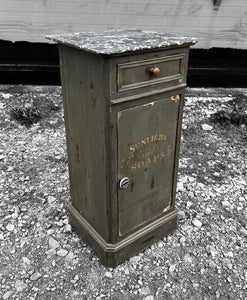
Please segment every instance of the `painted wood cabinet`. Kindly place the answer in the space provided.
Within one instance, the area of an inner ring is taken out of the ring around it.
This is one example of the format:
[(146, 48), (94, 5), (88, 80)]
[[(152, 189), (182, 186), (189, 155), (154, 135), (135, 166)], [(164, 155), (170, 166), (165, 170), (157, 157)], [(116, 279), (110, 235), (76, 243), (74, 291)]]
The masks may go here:
[(99, 256), (103, 263), (109, 266), (115, 266), (144, 249), (176, 229), (177, 223), (177, 211), (175, 207), (175, 198), (183, 104), (187, 69), (189, 46), (197, 41), (192, 38), (172, 37), (165, 34), (138, 30), (117, 30), (104, 32), (55, 35), (48, 37), (59, 43), (61, 73), (65, 115), (65, 120), (71, 191), (70, 222), (75, 229)]

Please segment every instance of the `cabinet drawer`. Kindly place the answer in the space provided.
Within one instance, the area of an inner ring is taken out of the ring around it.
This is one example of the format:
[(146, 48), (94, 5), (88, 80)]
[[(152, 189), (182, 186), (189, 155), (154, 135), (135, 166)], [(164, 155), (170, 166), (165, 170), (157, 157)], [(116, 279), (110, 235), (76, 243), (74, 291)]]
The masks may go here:
[(117, 64), (117, 92), (123, 92), (148, 86), (158, 84), (164, 83), (176, 80), (182, 80), (184, 75), (185, 55), (183, 54), (177, 54), (175, 55), (165, 56), (153, 59), (145, 59), (143, 60)]

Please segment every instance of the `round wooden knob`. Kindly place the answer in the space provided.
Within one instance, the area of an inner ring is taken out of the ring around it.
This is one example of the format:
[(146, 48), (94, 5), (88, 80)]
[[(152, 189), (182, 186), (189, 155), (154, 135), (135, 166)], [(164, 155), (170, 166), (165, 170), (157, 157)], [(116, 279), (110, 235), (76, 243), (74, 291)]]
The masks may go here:
[(150, 75), (154, 76), (155, 77), (159, 76), (160, 72), (160, 69), (157, 67), (153, 67), (155, 68), (151, 68), (150, 71)]

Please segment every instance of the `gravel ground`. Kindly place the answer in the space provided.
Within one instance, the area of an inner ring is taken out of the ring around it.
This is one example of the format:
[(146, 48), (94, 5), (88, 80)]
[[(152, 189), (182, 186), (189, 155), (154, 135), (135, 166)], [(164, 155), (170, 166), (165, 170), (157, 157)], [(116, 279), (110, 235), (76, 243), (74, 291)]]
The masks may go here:
[[(175, 232), (114, 269), (104, 267), (88, 246), (79, 238), (68, 223), (66, 207), (70, 200), (61, 91), (60, 87), (0, 86), (0, 125), (1, 129), (0, 166), (0, 194), (0, 299), (7, 299), (132, 299), (143, 299), (147, 300), (160, 299), (247, 299), (247, 212), (246, 208), (247, 140), (246, 120), (247, 114), (247, 89), (188, 89), (186, 98), (176, 201), (179, 212), (178, 228)], [(221, 118), (213, 116), (220, 111)]]

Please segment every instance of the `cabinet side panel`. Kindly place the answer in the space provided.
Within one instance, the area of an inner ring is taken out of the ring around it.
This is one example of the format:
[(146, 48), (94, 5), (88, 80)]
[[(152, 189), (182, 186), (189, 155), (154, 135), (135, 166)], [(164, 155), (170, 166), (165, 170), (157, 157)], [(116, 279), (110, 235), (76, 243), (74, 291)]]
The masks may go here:
[(106, 170), (105, 119), (104, 82), (103, 73), (104, 61), (102, 57), (90, 54), (65, 46), (59, 45), (61, 72), (65, 118), (66, 135), (69, 165), (70, 183), (72, 205), (94, 228), (104, 239), (107, 239), (107, 221), (106, 188), (107, 174)]

